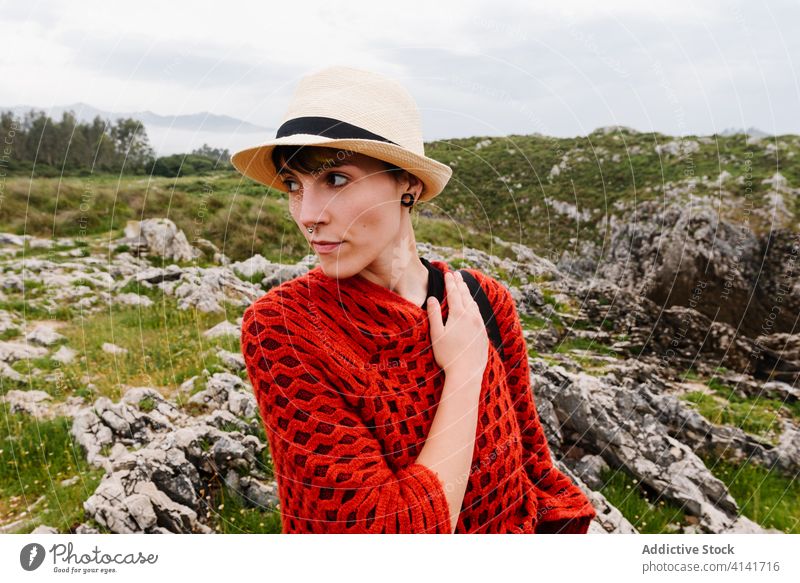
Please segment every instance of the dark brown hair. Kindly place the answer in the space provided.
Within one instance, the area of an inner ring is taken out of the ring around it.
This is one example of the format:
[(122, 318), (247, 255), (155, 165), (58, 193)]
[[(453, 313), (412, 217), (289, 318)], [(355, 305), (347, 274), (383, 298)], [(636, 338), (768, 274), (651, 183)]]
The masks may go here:
[[(272, 162), (278, 174), (285, 169), (290, 169), (301, 173), (310, 174), (317, 173), (327, 168), (339, 166), (345, 163), (352, 151), (321, 146), (301, 146), (279, 145), (274, 148), (271, 153)], [(402, 169), (395, 165), (379, 160), (384, 166), (387, 172), (391, 172), (395, 179), (399, 180)]]

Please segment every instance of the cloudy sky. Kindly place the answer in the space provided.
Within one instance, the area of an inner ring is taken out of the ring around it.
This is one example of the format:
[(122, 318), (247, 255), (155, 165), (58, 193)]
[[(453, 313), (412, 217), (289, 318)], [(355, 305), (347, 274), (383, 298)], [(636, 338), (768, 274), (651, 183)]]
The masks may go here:
[(0, 55), (0, 107), (34, 105), (44, 109), (80, 102), (108, 111), (152, 111), (169, 116), (204, 111), (228, 115), (273, 129), (279, 124), (297, 79), (312, 70), (336, 63), (370, 69), (395, 77), (409, 89), (422, 111), (426, 140), (471, 136), (534, 133), (559, 136), (585, 135), (598, 127), (617, 124), (675, 135), (721, 131), (726, 128), (754, 126), (771, 133), (800, 133), (800, 37), (797, 33), (800, 5), (797, 1), (603, 0), (544, 2), (529, 1), (407, 0), (391, 3), (364, 0), (272, 2), (205, 1), (68, 2), (14, 1), (1, 3), (0, 34), (7, 48)]

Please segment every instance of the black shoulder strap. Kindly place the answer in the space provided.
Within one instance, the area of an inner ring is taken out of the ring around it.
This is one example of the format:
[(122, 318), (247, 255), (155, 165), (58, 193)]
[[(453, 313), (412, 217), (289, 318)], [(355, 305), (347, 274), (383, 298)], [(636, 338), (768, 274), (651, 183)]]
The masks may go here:
[(478, 305), (484, 321), (490, 341), (491, 341), (502, 359), (504, 358), (501, 335), (498, 327), (493, 309), (484, 291), (477, 280), (466, 269), (459, 270), (473, 297)]

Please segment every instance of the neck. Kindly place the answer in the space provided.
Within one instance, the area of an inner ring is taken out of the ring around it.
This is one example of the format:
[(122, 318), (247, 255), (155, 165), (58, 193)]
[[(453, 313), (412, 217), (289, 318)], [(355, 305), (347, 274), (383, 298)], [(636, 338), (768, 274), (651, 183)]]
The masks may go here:
[(423, 304), (427, 296), (428, 284), (428, 270), (420, 260), (413, 231), (409, 227), (408, 231), (402, 234), (394, 246), (388, 247), (385, 253), (360, 272), (361, 276), (370, 281), (387, 288), (417, 305)]

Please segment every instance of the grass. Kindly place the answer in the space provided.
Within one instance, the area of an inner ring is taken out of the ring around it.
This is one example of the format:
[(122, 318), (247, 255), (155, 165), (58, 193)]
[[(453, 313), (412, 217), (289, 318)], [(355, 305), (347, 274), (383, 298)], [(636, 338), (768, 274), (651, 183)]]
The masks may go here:
[(682, 509), (671, 502), (655, 496), (642, 482), (632, 477), (623, 471), (608, 469), (601, 476), (603, 485), (599, 490), (625, 517), (640, 533), (648, 534), (671, 533), (680, 532), (680, 527), (689, 524)]
[[(27, 521), (18, 527), (16, 533), (28, 533), (41, 523), (55, 527), (61, 532), (69, 532), (82, 522), (87, 522), (103, 533), (109, 532), (104, 527), (85, 517), (82, 504), (95, 491), (105, 472), (85, 462), (83, 449), (73, 441), (70, 435), (71, 419), (59, 418), (49, 421), (38, 420), (22, 413), (10, 413), (7, 405), (2, 403), (3, 438), (0, 458), (0, 523), (6, 524), (27, 516)], [(254, 508), (235, 492), (223, 484), (210, 495), (212, 511), (209, 517), (212, 528), (222, 533), (281, 533), (280, 512), (273, 508)], [(258, 469), (271, 477), (273, 473), (271, 458), (266, 447), (258, 464)], [(154, 406), (153, 400), (144, 399), (138, 405), (145, 410)], [(61, 481), (75, 476), (79, 478), (74, 485), (62, 486)], [(266, 443), (263, 427), (259, 425), (259, 436)], [(34, 506), (34, 502), (42, 496), (45, 500)], [(205, 450), (210, 450), (210, 444), (206, 444)]]
[(561, 312), (565, 311), (565, 306), (556, 300), (556, 294), (552, 291), (546, 288), (542, 288), (542, 293), (544, 302), (553, 306), (553, 307), (557, 312)]
[[(0, 405), (0, 417), (2, 421), (0, 453), (0, 521), (5, 524), (23, 517), (30, 519), (17, 529), (16, 533), (28, 533), (41, 523), (55, 527), (61, 532), (68, 532), (84, 520), (83, 502), (93, 493), (105, 472), (86, 463), (82, 448), (73, 441), (70, 435), (71, 419), (38, 420), (22, 413), (11, 413), (8, 406), (3, 401)], [(60, 481), (78, 476), (76, 483), (68, 486), (61, 486)], [(28, 511), (42, 495), (45, 500)]]
[[(66, 344), (78, 352), (77, 358), (69, 363), (63, 364), (48, 357), (17, 361), (11, 367), (25, 377), (22, 382), (4, 381), (2, 393), (12, 388), (43, 390), (59, 401), (69, 394), (78, 394), (91, 401), (101, 395), (116, 400), (120, 398), (124, 386), (152, 386), (169, 398), (182, 381), (208, 370), (210, 374), (226, 371), (216, 354), (220, 348), (237, 353), (240, 349), (238, 336), (207, 339), (202, 334), (222, 320), (234, 321), (241, 316), (243, 308), (226, 304), (224, 313), (204, 313), (194, 309), (184, 310), (178, 309), (176, 300), (160, 291), (143, 288), (154, 301), (152, 306), (146, 307), (115, 304), (102, 312), (68, 318), (68, 323), (58, 331), (66, 337)], [(126, 348), (127, 354), (115, 355), (104, 352), (101, 346), (107, 342)], [(33, 368), (57, 375), (57, 383), (32, 374)]]
[(0, 310), (4, 310), (17, 313), (23, 320), (34, 319), (57, 319), (61, 320), (70, 319), (74, 314), (72, 307), (68, 305), (43, 305), (42, 302), (35, 297), (23, 297), (21, 293), (6, 293), (6, 300), (0, 300)]
[(210, 526), (217, 532), (227, 534), (250, 534), (254, 533), (267, 534), (281, 534), (282, 526), (280, 511), (272, 508), (256, 508), (249, 505), (238, 493), (227, 487), (223, 487), (213, 497), (212, 511), (210, 517)]
[[(6, 180), (7, 197), (0, 210), (0, 230), (20, 234), (24, 233), (45, 238), (102, 236), (120, 238), (127, 221), (161, 217), (170, 218), (185, 233), (190, 243), (197, 238), (205, 238), (217, 245), (222, 253), (235, 261), (244, 260), (258, 253), (273, 262), (294, 263), (312, 252), (289, 212), (285, 195), (242, 178), (237, 172), (222, 172), (203, 177), (190, 176), (177, 178), (96, 175), (30, 179), (22, 176), (10, 177)], [(415, 213), (413, 220), (417, 241), (456, 248), (467, 246), (484, 250), (500, 257), (516, 258), (506, 246), (494, 244), (492, 227), (471, 228), (469, 224), (451, 218), (431, 206), (440, 216), (431, 216)], [(49, 255), (72, 247), (56, 246), (52, 249), (34, 249), (27, 246), (17, 252), (20, 257)], [(112, 252), (118, 253), (129, 249), (120, 244)]]
[(607, 356), (615, 357), (619, 357), (618, 352), (609, 347), (599, 343), (590, 338), (570, 337), (562, 340), (555, 348), (555, 352), (560, 353), (569, 353), (574, 350), (591, 351)]
[(704, 457), (705, 464), (718, 479), (725, 483), (740, 508), (740, 513), (764, 527), (775, 528), (787, 533), (800, 534), (800, 476), (788, 477), (753, 463), (733, 463), (717, 457)]
[[(206, 330), (223, 320), (235, 321), (244, 310), (227, 305), (226, 314), (201, 312), (193, 309), (180, 311), (174, 298), (159, 293), (153, 305), (148, 307), (114, 305), (107, 311), (76, 319), (59, 331), (67, 338), (68, 345), (78, 350), (83, 357), (61, 367), (66, 377), (73, 379), (89, 376), (97, 394), (116, 400), (121, 396), (121, 385), (154, 387), (167, 396), (184, 381), (206, 369), (212, 374), (226, 370), (215, 355), (219, 348), (234, 352), (240, 351), (239, 338), (235, 336), (207, 339), (202, 335)], [(105, 353), (101, 347), (106, 341), (128, 349), (128, 354), (116, 355)]]
[(13, 339), (17, 337), (21, 334), (20, 330), (12, 327), (5, 330), (0, 334), (0, 341), (4, 341)]
[[(211, 510), (209, 517), (209, 525), (218, 532), (232, 534), (257, 533), (276, 534), (281, 532), (282, 526), (280, 511), (274, 508), (255, 507), (223, 482), (219, 480), (212, 483), (211, 493), (206, 494)], [(271, 456), (268, 447), (263, 450), (261, 457), (257, 461), (257, 469), (267, 475), (268, 480), (274, 479), (274, 469)], [(268, 444), (262, 423), (257, 424), (257, 436), (263, 443)]]
[(150, 396), (146, 396), (138, 402), (138, 407), (140, 411), (145, 412), (151, 412), (158, 406), (154, 398)]
[(550, 322), (548, 319), (533, 315), (529, 315), (520, 313), (519, 316), (521, 324), (524, 329), (533, 330), (544, 329), (548, 328)]
[(727, 402), (715, 396), (699, 391), (694, 391), (682, 396), (682, 399), (694, 405), (700, 414), (713, 423), (719, 425), (727, 425), (737, 427), (748, 433), (765, 439), (776, 445), (780, 429), (777, 414), (766, 407), (757, 400), (752, 403)]
[(690, 368), (685, 371), (683, 378), (685, 380), (690, 380), (695, 381), (702, 380), (700, 376), (694, 368)]
[(701, 391), (693, 391), (683, 395), (682, 399), (690, 403), (705, 417), (713, 423), (738, 427), (748, 433), (761, 438), (776, 446), (782, 430), (781, 416), (791, 416), (796, 422), (800, 420), (800, 403), (785, 403), (777, 399), (762, 397), (745, 398), (737, 395), (735, 391), (718, 377), (714, 376), (706, 384), (712, 390), (713, 394)]
[[(508, 251), (493, 243), (493, 236), (525, 245), (554, 262), (564, 249), (574, 249), (576, 240), (590, 240), (602, 247), (606, 234), (599, 219), (606, 214), (619, 216), (638, 203), (663, 199), (665, 190), (671, 185), (686, 186), (688, 178), (709, 178), (695, 182), (694, 194), (716, 199), (720, 194), (713, 180), (724, 170), (735, 178), (742, 177), (745, 159), (752, 179), (746, 186), (730, 179), (724, 187), (730, 192), (719, 213), (740, 224), (746, 187), (751, 189), (747, 197), (761, 213), (747, 211), (747, 218), (756, 233), (772, 230), (765, 194), (771, 188), (761, 181), (778, 171), (792, 184), (800, 183), (800, 139), (796, 136), (780, 136), (780, 156), (765, 149), (766, 143), (748, 143), (743, 136), (713, 136), (688, 158), (657, 153), (654, 147), (677, 138), (657, 133), (595, 131), (586, 136), (563, 138), (534, 135), (512, 135), (491, 139), (491, 145), (475, 149), (486, 138), (478, 136), (425, 143), (426, 154), (453, 167), (453, 177), (441, 195), (419, 207), (427, 211), (416, 226), (418, 240), (455, 247), (466, 244), (503, 257)], [(125, 221), (166, 215), (185, 231), (190, 240), (198, 236), (211, 240), (236, 261), (259, 253), (272, 260), (296, 261), (309, 252), (295, 224), (286, 211), (285, 195), (244, 178), (235, 171), (219, 171), (208, 175), (173, 178), (101, 174), (30, 179), (22, 174), (6, 178), (6, 199), (0, 211), (0, 222), (8, 231), (45, 236), (74, 236), (83, 228), (90, 235), (123, 229)], [(589, 221), (560, 215), (545, 199), (565, 202), (594, 212)], [(795, 222), (800, 219), (800, 201), (788, 196), (787, 204)], [(563, 160), (567, 165), (558, 177), (548, 177), (548, 170)], [(695, 176), (685, 175), (689, 161)]]

